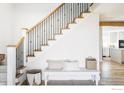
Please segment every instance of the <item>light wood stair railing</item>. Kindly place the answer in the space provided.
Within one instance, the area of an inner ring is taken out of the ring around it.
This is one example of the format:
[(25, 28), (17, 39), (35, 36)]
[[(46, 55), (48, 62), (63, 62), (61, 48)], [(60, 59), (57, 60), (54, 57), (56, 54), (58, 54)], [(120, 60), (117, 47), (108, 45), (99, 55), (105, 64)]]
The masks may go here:
[(58, 7), (51, 13), (42, 20), (35, 25), (31, 28), (27, 30), (27, 51), (26, 55), (29, 56), (34, 56), (34, 51), (41, 51), (42, 46), (46, 46), (48, 45), (48, 41), (51, 40), (55, 40), (55, 35), (59, 35), (62, 34), (62, 29), (68, 29), (69, 24), (71, 23), (75, 23), (75, 19), (78, 18), (80, 18), (82, 13), (86, 13), (89, 12), (89, 8), (91, 4), (92, 3), (64, 3), (62, 4)]
[(19, 41), (18, 41), (16, 45), (9, 45), (6, 47), (11, 47), (15, 48), (15, 53), (16, 51), (15, 55), (16, 53), (16, 69), (20, 68), (20, 67), (24, 66), (24, 37), (22, 37), (22, 39), (21, 37)]
[(24, 60), (25, 62), (24, 57), (25, 56), (24, 53), (25, 55), (24, 50), (24, 42), (25, 38), (23, 36), (18, 42), (17, 44), (13, 45), (8, 45), (7, 48), (7, 76), (10, 76), (8, 77), (7, 78), (7, 84), (10, 85), (15, 85), (16, 81), (16, 79), (20, 73), (19, 72), (21, 68), (24, 68)]

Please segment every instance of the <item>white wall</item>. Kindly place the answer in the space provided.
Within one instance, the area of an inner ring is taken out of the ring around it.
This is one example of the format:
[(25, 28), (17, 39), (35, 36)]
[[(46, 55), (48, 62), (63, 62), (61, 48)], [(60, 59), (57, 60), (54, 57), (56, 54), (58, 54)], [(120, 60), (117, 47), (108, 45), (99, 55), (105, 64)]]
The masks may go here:
[(21, 3), (23, 4), (13, 4), (14, 16), (15, 16), (14, 21), (15, 21), (14, 24), (14, 30), (15, 38), (15, 42), (17, 42), (22, 35), (23, 33), (22, 28), (30, 28), (40, 21), (50, 13), (57, 7), (60, 5), (57, 3), (33, 3), (35, 4), (29, 3), (23, 3), (25, 4)]
[(44, 51), (42, 53), (40, 56), (41, 57), (36, 58), (36, 62), (28, 62), (27, 64), (29, 69), (32, 68), (44, 68), (45, 64), (47, 59), (53, 59), (53, 60), (57, 59), (62, 60), (62, 59), (79, 60), (81, 64), (80, 64), (83, 68), (85, 65), (85, 58), (89, 56), (95, 57), (99, 63), (99, 15), (97, 14), (91, 14), (81, 22), (77, 24), (74, 28), (71, 29), (62, 36), (61, 36), (62, 38), (56, 40), (54, 44), (55, 45), (50, 46)]
[(44, 3), (46, 4), (40, 3), (42, 4), (38, 3), (34, 4), (28, 3), (23, 4), (23, 3), (21, 4), (18, 3), (14, 4), (0, 4), (0, 53), (5, 53), (6, 51), (6, 45), (15, 44), (16, 44), (18, 40), (19, 40), (23, 33), (22, 28), (27, 27), (25, 28), (29, 28), (31, 27), (41, 20), (57, 7), (60, 4), (56, 3)]
[(12, 18), (12, 11), (13, 13), (12, 9), (12, 5), (10, 4), (0, 4), (0, 53), (6, 53), (6, 45), (11, 44), (13, 44), (13, 39), (12, 35), (13, 37), (12, 28), (12, 23), (13, 25), (12, 21), (13, 23)]

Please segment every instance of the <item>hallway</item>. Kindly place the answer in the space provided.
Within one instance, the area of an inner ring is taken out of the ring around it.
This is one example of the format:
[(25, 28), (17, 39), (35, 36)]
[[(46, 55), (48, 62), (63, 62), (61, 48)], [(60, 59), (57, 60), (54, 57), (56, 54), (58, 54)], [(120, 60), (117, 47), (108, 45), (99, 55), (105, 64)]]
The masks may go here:
[(124, 64), (120, 64), (116, 62), (111, 61), (111, 59), (109, 58), (104, 58), (102, 63), (100, 64), (101, 76), (101, 85), (124, 85)]

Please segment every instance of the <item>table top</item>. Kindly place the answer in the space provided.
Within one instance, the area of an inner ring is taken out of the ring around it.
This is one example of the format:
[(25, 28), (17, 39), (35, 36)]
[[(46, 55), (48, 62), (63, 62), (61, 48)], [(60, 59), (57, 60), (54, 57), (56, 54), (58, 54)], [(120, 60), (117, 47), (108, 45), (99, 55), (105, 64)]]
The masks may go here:
[(34, 74), (41, 73), (41, 69), (30, 69), (32, 70), (28, 70), (27, 73), (30, 74)]

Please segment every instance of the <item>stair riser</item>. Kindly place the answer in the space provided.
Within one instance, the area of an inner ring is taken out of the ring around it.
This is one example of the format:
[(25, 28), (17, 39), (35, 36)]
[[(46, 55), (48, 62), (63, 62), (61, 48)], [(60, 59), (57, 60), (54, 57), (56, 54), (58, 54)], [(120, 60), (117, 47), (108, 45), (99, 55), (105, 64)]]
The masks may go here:
[(0, 73), (0, 82), (6, 82), (7, 80), (7, 74), (5, 73)]
[(26, 73), (25, 73), (18, 78), (16, 78), (16, 83), (19, 82), (20, 82), (19, 85), (21, 85), (26, 79)]
[(19, 72), (21, 74), (26, 72), (27, 68), (23, 68), (23, 69), (18, 70), (18, 74)]

